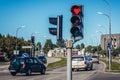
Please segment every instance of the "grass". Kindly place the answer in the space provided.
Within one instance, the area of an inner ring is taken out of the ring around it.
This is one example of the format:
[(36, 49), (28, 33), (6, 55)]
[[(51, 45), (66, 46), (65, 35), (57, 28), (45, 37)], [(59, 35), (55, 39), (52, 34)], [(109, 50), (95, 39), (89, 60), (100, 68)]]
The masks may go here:
[(106, 71), (108, 72), (119, 72), (120, 74), (120, 64), (116, 62), (112, 62), (111, 67), (112, 68), (111, 71), (109, 71), (109, 62), (104, 59), (101, 59), (101, 61), (105, 62), (106, 66)]
[(61, 67), (66, 65), (67, 63), (67, 59), (65, 58), (61, 58), (61, 60), (53, 63), (48, 64), (47, 69), (47, 70), (50, 69)]
[(0, 66), (7, 65), (10, 63), (8, 62), (0, 62)]

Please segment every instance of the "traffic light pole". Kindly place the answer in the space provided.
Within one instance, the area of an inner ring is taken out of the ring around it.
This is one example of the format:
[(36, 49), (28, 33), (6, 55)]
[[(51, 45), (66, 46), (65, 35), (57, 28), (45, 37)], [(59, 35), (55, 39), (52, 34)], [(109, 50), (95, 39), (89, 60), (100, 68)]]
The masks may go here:
[(67, 53), (67, 80), (72, 80), (72, 59), (71, 58), (72, 54), (73, 42), (72, 40), (68, 40), (66, 43)]

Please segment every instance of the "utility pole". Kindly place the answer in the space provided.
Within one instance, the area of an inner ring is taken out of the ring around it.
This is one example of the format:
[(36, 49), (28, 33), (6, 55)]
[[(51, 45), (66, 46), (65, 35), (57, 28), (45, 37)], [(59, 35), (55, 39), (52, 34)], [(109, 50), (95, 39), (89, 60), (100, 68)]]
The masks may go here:
[(68, 40), (66, 43), (67, 53), (67, 80), (72, 80), (72, 59), (71, 58), (73, 45), (73, 41), (72, 40)]

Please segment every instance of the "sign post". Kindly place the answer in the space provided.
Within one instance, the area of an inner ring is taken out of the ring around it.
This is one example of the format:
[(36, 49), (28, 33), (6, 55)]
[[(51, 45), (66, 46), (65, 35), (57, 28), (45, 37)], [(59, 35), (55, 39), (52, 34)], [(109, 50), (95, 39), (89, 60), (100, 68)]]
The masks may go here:
[(73, 41), (72, 40), (68, 40), (66, 43), (67, 53), (67, 80), (72, 80), (72, 62), (71, 59), (72, 61), (71, 57), (72, 53)]

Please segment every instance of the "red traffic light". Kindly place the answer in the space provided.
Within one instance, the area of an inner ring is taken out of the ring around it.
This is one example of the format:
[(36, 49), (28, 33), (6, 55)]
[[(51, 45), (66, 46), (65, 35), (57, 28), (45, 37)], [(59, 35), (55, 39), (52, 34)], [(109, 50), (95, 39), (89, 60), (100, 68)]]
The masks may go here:
[(31, 36), (31, 42), (34, 43), (35, 37), (33, 36)]
[(75, 5), (71, 7), (71, 12), (76, 15), (79, 15), (82, 11), (80, 7), (80, 6)]

